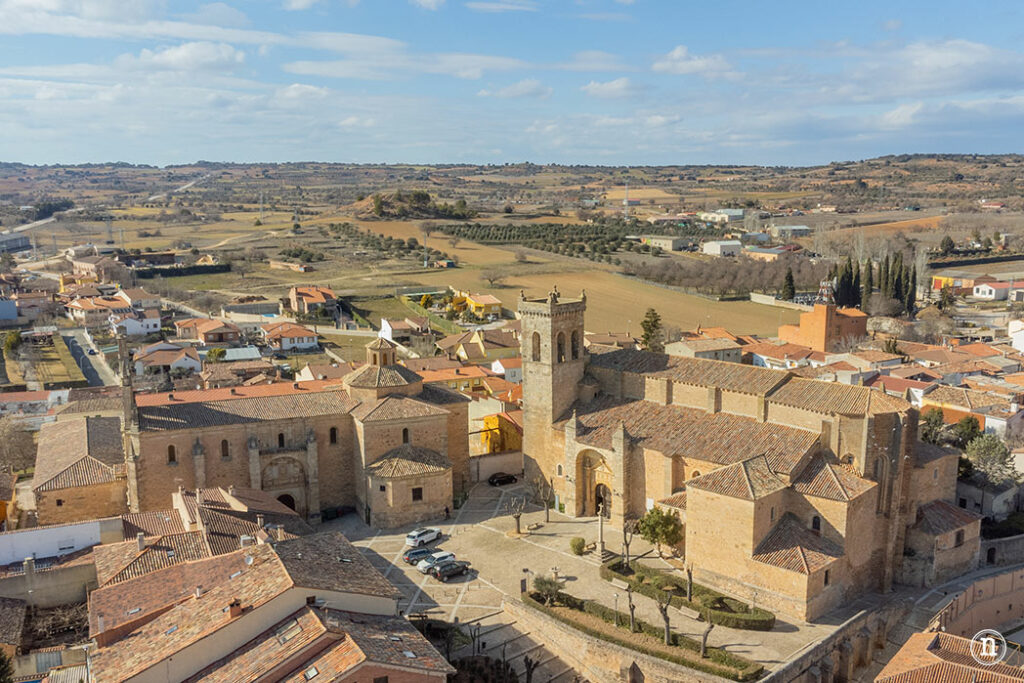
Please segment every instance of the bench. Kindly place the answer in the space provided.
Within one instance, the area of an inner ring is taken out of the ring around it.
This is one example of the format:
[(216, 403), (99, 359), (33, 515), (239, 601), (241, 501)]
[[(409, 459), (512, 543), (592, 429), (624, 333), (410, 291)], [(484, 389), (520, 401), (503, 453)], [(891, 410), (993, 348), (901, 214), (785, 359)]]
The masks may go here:
[(528, 531), (533, 531), (542, 528), (543, 525), (540, 523), (531, 523), (533, 524), (528, 524), (526, 528), (527, 528)]

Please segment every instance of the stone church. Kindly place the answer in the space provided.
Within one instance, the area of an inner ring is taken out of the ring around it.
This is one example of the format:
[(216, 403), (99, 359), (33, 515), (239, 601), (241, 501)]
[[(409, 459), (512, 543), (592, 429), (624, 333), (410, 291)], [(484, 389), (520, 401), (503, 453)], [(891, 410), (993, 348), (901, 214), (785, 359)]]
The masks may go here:
[(419, 375), (396, 363), (394, 343), (379, 338), (368, 345), (366, 363), (341, 379), (151, 394), (124, 393), (124, 446), (128, 509), (133, 512), (167, 509), (178, 488), (192, 489), (237, 486), (265, 491), (315, 524), (323, 511), (340, 512), (354, 509), (374, 527), (393, 527), (439, 517), (452, 505), (453, 494), (468, 484), (468, 398), (458, 393), (425, 384)]
[(586, 297), (562, 298), (556, 290), (542, 298), (519, 297), (524, 375), (524, 446), (529, 478), (540, 475), (553, 484), (559, 509), (572, 516), (587, 517), (602, 509), (616, 527), (658, 505), (679, 515), (686, 527), (682, 551), (697, 580), (792, 618), (811, 621), (869, 591), (888, 591), (895, 581), (930, 585), (973, 568), (977, 561), (980, 523), (976, 517), (953, 505), (958, 454), (922, 446), (917, 439), (918, 412), (907, 402), (870, 389), (797, 377), (789, 372), (719, 361), (677, 357), (627, 349), (590, 352), (582, 346)]

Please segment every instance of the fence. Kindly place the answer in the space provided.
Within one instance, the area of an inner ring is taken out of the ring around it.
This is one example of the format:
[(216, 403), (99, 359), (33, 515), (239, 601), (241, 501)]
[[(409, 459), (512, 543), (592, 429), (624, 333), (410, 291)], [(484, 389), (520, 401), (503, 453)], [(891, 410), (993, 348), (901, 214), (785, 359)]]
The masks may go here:
[(749, 296), (751, 302), (806, 312), (813, 310), (813, 306), (793, 302), (779, 299), (773, 295), (753, 292), (751, 292)]

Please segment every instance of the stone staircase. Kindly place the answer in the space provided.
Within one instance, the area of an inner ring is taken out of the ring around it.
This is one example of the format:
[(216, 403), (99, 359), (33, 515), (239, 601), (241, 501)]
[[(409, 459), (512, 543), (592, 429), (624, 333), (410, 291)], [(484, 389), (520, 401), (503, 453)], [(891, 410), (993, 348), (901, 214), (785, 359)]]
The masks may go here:
[[(479, 628), (475, 643), (477, 653), (509, 662), (521, 681), (525, 681), (526, 657), (537, 663), (532, 679), (532, 683), (583, 683), (584, 679), (579, 677), (571, 667), (549, 651), (541, 640), (517, 625), (516, 620), (503, 612), (499, 611), (462, 624), (462, 632), (468, 635), (473, 630)], [(474, 644), (471, 643), (453, 653), (453, 660), (473, 654)]]

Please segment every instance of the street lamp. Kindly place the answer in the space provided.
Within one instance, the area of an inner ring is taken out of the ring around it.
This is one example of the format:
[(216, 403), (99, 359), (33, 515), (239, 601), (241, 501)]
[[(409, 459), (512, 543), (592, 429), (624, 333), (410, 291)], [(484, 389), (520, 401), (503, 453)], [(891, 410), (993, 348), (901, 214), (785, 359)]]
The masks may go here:
[(619, 615), (617, 607), (617, 603), (619, 595), (618, 593), (613, 593), (614, 601), (615, 623), (616, 628), (619, 626), (619, 621), (618, 619)]

